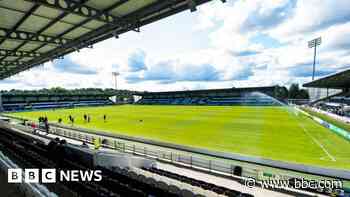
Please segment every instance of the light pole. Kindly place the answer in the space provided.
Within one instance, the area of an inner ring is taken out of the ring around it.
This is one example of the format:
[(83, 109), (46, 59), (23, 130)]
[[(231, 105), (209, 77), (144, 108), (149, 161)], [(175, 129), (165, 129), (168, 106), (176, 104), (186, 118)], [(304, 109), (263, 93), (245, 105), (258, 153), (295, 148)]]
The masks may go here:
[(117, 90), (117, 77), (121, 74), (118, 72), (112, 72), (112, 76), (114, 77), (115, 83), (115, 90)]
[(316, 58), (316, 54), (317, 46), (321, 45), (322, 41), (321, 37), (319, 37), (317, 38), (312, 40), (308, 42), (308, 47), (310, 48), (314, 48), (314, 55), (313, 70), (312, 81), (314, 80), (315, 76), (315, 72)]
[[(118, 94), (117, 91), (117, 77), (121, 74), (118, 72), (112, 72), (112, 76), (114, 77), (115, 83), (115, 88), (114, 86), (116, 93), (117, 94)], [(119, 102), (118, 101), (117, 97), (118, 99), (118, 95), (116, 95), (115, 98), (115, 103)]]

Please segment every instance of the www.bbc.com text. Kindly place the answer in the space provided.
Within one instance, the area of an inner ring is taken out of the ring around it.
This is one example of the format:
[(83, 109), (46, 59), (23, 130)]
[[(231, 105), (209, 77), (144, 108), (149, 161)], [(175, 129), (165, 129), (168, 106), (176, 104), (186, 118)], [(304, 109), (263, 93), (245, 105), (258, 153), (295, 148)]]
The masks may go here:
[(326, 190), (330, 190), (330, 191), (338, 189), (343, 189), (343, 182), (339, 180), (310, 180), (302, 179), (290, 181), (291, 180), (280, 180), (274, 179), (258, 180), (251, 178), (245, 180), (245, 185), (249, 187), (261, 186), (264, 189), (277, 189), (286, 188), (301, 189), (305, 189)]

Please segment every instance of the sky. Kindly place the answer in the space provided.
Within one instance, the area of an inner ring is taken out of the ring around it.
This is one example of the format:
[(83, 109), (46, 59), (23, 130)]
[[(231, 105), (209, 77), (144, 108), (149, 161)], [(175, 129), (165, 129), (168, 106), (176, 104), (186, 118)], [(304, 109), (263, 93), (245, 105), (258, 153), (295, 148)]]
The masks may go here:
[(322, 36), (322, 44), (318, 48), (316, 74), (317, 78), (350, 68), (350, 0), (227, 0), (226, 4), (218, 0), (214, 0), (202, 6), (195, 12), (186, 11), (146, 26), (142, 27), (140, 33), (131, 32), (121, 35), (119, 39), (111, 38), (95, 45), (93, 49), (86, 49), (68, 55), (63, 59), (46, 63), (42, 66), (33, 68), (10, 78), (0, 81), (0, 89), (30, 89), (49, 88), (58, 86), (71, 89), (92, 87), (99, 88), (110, 88), (115, 86), (111, 72), (119, 72), (118, 81), (118, 89), (125, 89), (145, 91), (162, 91), (241, 87), (280, 85), (288, 86), (292, 83), (302, 84), (311, 80), (313, 59), (313, 49), (308, 48), (307, 42), (318, 37)]

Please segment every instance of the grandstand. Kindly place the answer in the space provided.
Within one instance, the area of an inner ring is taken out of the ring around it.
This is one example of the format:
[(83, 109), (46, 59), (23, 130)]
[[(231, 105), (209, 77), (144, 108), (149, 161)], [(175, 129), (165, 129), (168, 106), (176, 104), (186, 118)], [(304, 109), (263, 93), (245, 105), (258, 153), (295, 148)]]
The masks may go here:
[(110, 95), (106, 94), (73, 94), (75, 95), (67, 94), (12, 94), (8, 92), (2, 94), (1, 97), (2, 103), (2, 107), (4, 111), (16, 111), (40, 109), (61, 108), (66, 108), (86, 106), (110, 105), (114, 103), (109, 99)]
[(138, 93), (137, 96), (141, 96), (141, 99), (136, 104), (146, 104), (153, 105), (151, 104), (162, 105), (247, 105), (264, 106), (268, 106), (279, 105), (280, 103), (278, 100), (273, 98), (275, 96), (274, 93), (277, 86), (272, 86), (268, 87), (262, 87), (240, 88), (217, 89), (205, 90), (179, 91), (165, 92), (150, 92)]
[[(322, 114), (325, 114), (330, 117), (339, 121), (344, 122), (349, 125), (350, 119), (349, 107), (350, 103), (349, 99), (350, 95), (350, 69), (346, 69), (348, 70), (341, 71), (311, 82), (304, 84), (304, 87), (315, 88), (327, 92), (325, 96), (315, 100), (310, 104), (319, 109), (313, 109)], [(329, 89), (337, 90), (335, 94), (330, 94)], [(344, 127), (347, 128), (347, 126)]]
[[(132, 105), (51, 110), (38, 110), (43, 109), (104, 105), (112, 104), (109, 98), (115, 94), (14, 94), (7, 92), (0, 94), (0, 107), (7, 111), (32, 110), (27, 112), (1, 113), (0, 130), (0, 182), (9, 168), (47, 168), (83, 170), (99, 169), (103, 171), (103, 182), (58, 182), (49, 186), (41, 183), (17, 184), (15, 196), (89, 196), (95, 197), (118, 196), (229, 196), (237, 197), (266, 196), (315, 196), (315, 194), (329, 194), (336, 191), (307, 188), (300, 190), (285, 188), (266, 190), (258, 185), (251, 186), (241, 184), (250, 179), (271, 178), (293, 180), (304, 178), (321, 180), (328, 179), (350, 180), (349, 143), (315, 122), (308, 116), (291, 112), (289, 107), (267, 107), (277, 105), (285, 105), (276, 98), (276, 86), (269, 87), (237, 88), (206, 90), (134, 93), (142, 98)], [(27, 0), (0, 0), (0, 13), (6, 16), (0, 19), (0, 79), (4, 79), (56, 59), (61, 59), (66, 55), (87, 48), (92, 49), (94, 44), (110, 38), (117, 38), (121, 35), (130, 31), (140, 32), (141, 27), (186, 10), (195, 11), (196, 7), (211, 0)], [(46, 116), (49, 121), (45, 131), (41, 130), (38, 117)], [(245, 105), (241, 106), (164, 106), (164, 105)], [(83, 114), (90, 114), (93, 121), (83, 121)], [(67, 122), (67, 117), (73, 115), (77, 121)], [(56, 123), (62, 117), (62, 122)]]
[[(349, 97), (350, 95), (350, 69), (348, 69), (325, 77), (305, 84), (304, 83), (304, 87), (312, 88), (316, 88), (320, 91), (326, 92), (325, 93), (325, 95), (314, 100), (313, 103), (317, 103), (317, 102), (330, 99), (334, 97)], [(336, 92), (332, 94), (331, 92)]]
[(7, 104), (3, 104), (3, 107), (4, 111), (16, 111), (40, 109), (44, 109), (61, 108), (68, 108), (82, 106), (94, 106), (105, 105), (109, 105), (113, 104), (113, 102), (109, 100), (93, 100), (89, 101), (83, 101), (53, 102), (49, 102), (29, 103), (21, 103)]
[(345, 92), (349, 92), (350, 90), (350, 79), (349, 77), (350, 73), (350, 69), (346, 69), (348, 70), (341, 71), (319, 79), (308, 83), (304, 84), (304, 88), (305, 87), (324, 88), (327, 89), (331, 88), (336, 89), (342, 89), (344, 93)]
[[(326, 95), (315, 100), (310, 104), (316, 105), (314, 104), (323, 104), (323, 102), (331, 102), (328, 104), (334, 103), (338, 103), (342, 105), (342, 108), (346, 107), (345, 106), (350, 104), (349, 98), (350, 96), (350, 69), (348, 69), (325, 77), (308, 83), (304, 84), (304, 87), (312, 88), (316, 88), (320, 90), (321, 91), (325, 91)], [(329, 90), (331, 90), (329, 89), (336, 90), (336, 93), (331, 94)]]

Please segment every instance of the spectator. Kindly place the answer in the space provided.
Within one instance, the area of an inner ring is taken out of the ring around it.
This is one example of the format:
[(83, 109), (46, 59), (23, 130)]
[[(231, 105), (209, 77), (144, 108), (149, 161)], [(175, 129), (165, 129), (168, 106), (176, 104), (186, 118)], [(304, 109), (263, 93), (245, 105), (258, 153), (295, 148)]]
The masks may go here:
[(49, 133), (49, 127), (48, 118), (46, 117), (45, 116), (44, 121), (46, 135), (50, 134)]
[(34, 122), (33, 123), (32, 121), (31, 126), (33, 130), (34, 135), (36, 132), (36, 126)]
[(89, 148), (89, 146), (85, 143), (87, 142), (83, 142), (81, 146), (84, 148)]
[(93, 140), (94, 144), (94, 147), (97, 151), (101, 146), (101, 139), (97, 138), (96, 138)]

